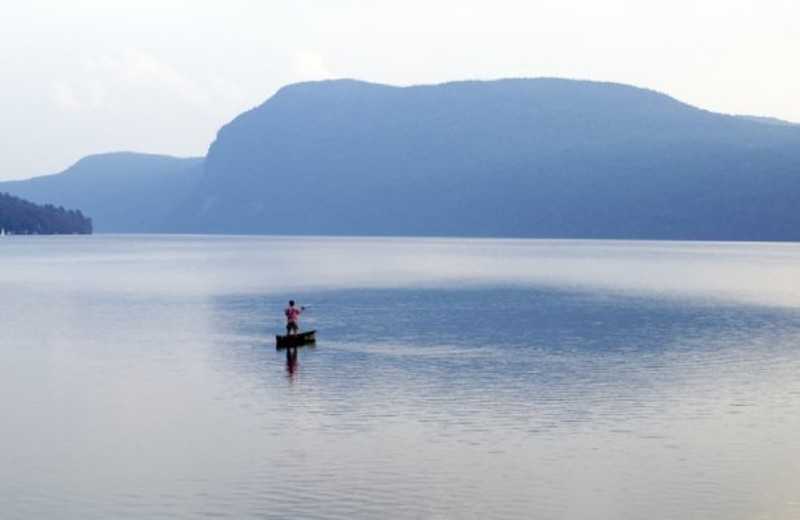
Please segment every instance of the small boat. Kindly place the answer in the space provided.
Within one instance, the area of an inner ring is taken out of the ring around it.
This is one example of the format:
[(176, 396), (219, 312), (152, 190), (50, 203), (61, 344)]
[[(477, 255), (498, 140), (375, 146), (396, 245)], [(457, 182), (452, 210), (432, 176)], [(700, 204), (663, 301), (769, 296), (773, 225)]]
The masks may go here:
[(292, 335), (276, 335), (276, 349), (288, 348), (307, 345), (315, 343), (316, 340), (315, 335), (317, 330), (312, 330)]

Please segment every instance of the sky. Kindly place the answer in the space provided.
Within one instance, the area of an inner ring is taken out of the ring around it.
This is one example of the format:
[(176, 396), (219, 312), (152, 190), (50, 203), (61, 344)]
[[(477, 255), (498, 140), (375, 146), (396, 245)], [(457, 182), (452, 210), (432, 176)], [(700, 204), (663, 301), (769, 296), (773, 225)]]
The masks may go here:
[(555, 77), (617, 82), (655, 90), (695, 106), (715, 112), (775, 117), (800, 124), (800, 4), (795, 0), (165, 0), (2, 0), (0, 7), (0, 180), (23, 179), (61, 172), (85, 156), (120, 150), (188, 157), (205, 155), (219, 128), (243, 112), (264, 102), (282, 87), (296, 82), (337, 78), (351, 78), (397, 86), (516, 77)]

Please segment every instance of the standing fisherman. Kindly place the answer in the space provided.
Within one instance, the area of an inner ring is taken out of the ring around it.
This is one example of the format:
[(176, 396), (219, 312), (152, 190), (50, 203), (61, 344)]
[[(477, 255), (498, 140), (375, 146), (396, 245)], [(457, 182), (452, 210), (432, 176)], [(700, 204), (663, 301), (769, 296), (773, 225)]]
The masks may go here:
[(301, 306), (299, 308), (295, 307), (295, 302), (292, 300), (289, 301), (289, 306), (285, 309), (284, 313), (287, 319), (286, 329), (287, 331), (287, 335), (296, 335), (298, 330), (298, 326), (299, 316), (305, 309), (305, 307)]

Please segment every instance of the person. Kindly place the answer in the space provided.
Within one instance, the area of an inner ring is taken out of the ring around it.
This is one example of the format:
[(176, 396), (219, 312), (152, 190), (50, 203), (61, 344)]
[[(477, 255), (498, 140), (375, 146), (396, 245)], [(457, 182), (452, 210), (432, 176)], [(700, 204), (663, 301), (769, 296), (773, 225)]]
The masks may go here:
[(299, 315), (305, 310), (305, 307), (301, 306), (299, 308), (295, 307), (295, 302), (292, 300), (289, 301), (289, 306), (285, 309), (284, 313), (287, 319), (286, 329), (287, 331), (287, 335), (296, 335), (298, 330)]

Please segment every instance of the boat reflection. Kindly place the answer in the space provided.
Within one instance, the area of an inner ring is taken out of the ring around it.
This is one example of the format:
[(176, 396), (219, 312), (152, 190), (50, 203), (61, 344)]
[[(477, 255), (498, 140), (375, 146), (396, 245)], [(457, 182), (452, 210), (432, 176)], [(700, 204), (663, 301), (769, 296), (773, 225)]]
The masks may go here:
[(304, 345), (295, 345), (286, 347), (282, 347), (277, 350), (284, 350), (286, 354), (286, 360), (285, 367), (287, 375), (290, 379), (294, 379), (298, 372), (299, 367), (298, 362), (298, 357), (299, 350), (304, 349), (315, 348), (315, 342), (311, 342)]
[(287, 374), (290, 379), (294, 379), (297, 372), (298, 364), (298, 348), (296, 347), (286, 348), (286, 368)]

